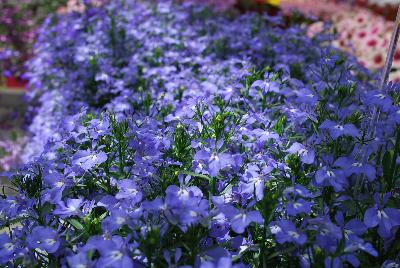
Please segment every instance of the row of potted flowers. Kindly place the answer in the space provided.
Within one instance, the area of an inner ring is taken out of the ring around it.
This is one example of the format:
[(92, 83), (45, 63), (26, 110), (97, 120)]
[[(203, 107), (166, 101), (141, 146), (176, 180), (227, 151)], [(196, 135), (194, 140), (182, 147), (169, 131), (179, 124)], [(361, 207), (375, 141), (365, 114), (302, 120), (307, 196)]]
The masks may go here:
[(376, 77), (349, 55), (330, 46), (332, 36), (323, 32), (310, 38), (296, 22), (286, 26), (282, 17), (253, 13), (236, 16), (214, 12), (193, 2), (117, 0), (89, 12), (59, 15), (56, 22), (48, 20), (42, 29), (35, 57), (30, 63), (31, 98), (41, 103), (30, 128), (35, 135), (24, 153), (28, 164), (10, 177), (19, 192), (18, 196), (2, 196), (0, 200), (0, 224), (10, 231), (0, 235), (0, 264), (5, 266), (80, 267), (324, 267), (395, 267), (399, 262), (400, 188), (400, 89), (393, 83), (379, 89)]

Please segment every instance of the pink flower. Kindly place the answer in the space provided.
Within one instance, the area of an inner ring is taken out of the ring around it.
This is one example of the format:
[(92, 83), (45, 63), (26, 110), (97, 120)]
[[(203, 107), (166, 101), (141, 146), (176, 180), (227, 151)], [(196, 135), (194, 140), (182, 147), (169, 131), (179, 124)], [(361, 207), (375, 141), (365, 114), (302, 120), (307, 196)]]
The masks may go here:
[(378, 44), (378, 40), (375, 38), (372, 38), (368, 39), (366, 43), (367, 47), (376, 47)]
[(324, 28), (324, 23), (321, 21), (317, 22), (316, 22), (310, 25), (307, 31), (307, 36), (309, 37), (313, 37), (322, 32)]

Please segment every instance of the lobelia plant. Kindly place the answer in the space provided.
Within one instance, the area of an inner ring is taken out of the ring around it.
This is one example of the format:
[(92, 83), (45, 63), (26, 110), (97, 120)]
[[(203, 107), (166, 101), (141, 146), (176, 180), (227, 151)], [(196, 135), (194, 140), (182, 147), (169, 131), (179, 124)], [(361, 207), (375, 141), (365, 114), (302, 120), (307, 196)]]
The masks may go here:
[[(378, 79), (357, 63), (354, 58), (329, 46), (330, 36), (319, 34), (310, 39), (298, 24), (285, 29), (281, 18), (249, 13), (234, 17), (224, 13), (215, 13), (203, 6), (188, 2), (178, 5), (169, 1), (133, 1), (116, 1), (78, 13), (63, 14), (46, 21), (40, 33), (36, 56), (30, 63), (31, 97), (41, 104), (30, 128), (35, 134), (25, 152), (26, 165), (12, 176), (11, 181), (20, 194), (13, 196), (3, 195), (0, 201), (0, 225), (9, 231), (0, 235), (0, 263), (7, 266), (122, 267), (330, 267), (367, 266), (395, 267), (399, 261), (400, 216), (399, 181), (400, 124), (399, 89), (395, 84), (387, 84), (387, 90), (379, 91)], [(373, 112), (377, 107), (381, 111), (373, 136), (367, 135)]]

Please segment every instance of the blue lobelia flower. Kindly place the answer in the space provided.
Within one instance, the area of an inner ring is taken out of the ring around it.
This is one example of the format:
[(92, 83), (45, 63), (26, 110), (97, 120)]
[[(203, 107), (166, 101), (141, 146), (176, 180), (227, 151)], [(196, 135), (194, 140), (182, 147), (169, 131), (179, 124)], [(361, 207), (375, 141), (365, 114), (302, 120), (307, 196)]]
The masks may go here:
[(207, 251), (201, 259), (202, 263), (198, 266), (201, 268), (243, 268), (248, 267), (240, 263), (238, 264), (233, 264), (232, 262), (232, 258), (231, 254), (227, 250), (223, 248), (218, 247)]
[(205, 162), (208, 166), (208, 171), (210, 175), (214, 177), (218, 175), (219, 171), (225, 168), (235, 164), (235, 162), (231, 154), (225, 153), (211, 153), (208, 151), (204, 150), (200, 150), (195, 154), (194, 159), (196, 161)]
[(278, 93), (280, 90), (280, 85), (279, 83), (274, 81), (269, 81), (257, 80), (251, 85), (251, 89), (257, 88), (257, 87), (261, 89), (263, 94), (265, 94), (269, 92), (273, 92)]
[(370, 105), (374, 105), (379, 107), (383, 112), (388, 112), (392, 107), (393, 99), (392, 101), (391, 97), (384, 93), (384, 92), (376, 90), (372, 90), (374, 91), (370, 91), (365, 94), (365, 100), (366, 104)]
[[(344, 232), (345, 243), (344, 252), (347, 254), (354, 254), (361, 250), (373, 256), (378, 256), (378, 253), (373, 247), (370, 243), (366, 242), (359, 237), (362, 235), (368, 230), (367, 226), (361, 221), (357, 219), (352, 219), (345, 223), (344, 214), (339, 212), (335, 216), (336, 221), (340, 226)], [(353, 259), (358, 260), (356, 256), (353, 257)]]
[(344, 189), (348, 187), (348, 181), (345, 174), (343, 170), (339, 169), (332, 169), (328, 167), (323, 167), (320, 169), (316, 171), (314, 178), (314, 184), (317, 186), (332, 186), (336, 192), (342, 191)]
[(118, 236), (113, 236), (107, 240), (100, 236), (92, 236), (88, 241), (85, 247), (88, 249), (97, 249), (100, 254), (100, 258), (96, 262), (96, 267), (122, 268), (129, 267), (127, 268), (134, 267), (134, 263), (129, 255), (129, 254), (126, 242), (122, 237)]
[(230, 220), (231, 227), (233, 231), (239, 234), (243, 233), (250, 223), (255, 222), (253, 223), (262, 224), (264, 221), (259, 211), (253, 210), (255, 211), (250, 211), (243, 209), (239, 209), (230, 204), (226, 204), (224, 205), (223, 205), (219, 208), (222, 213)]
[(118, 182), (117, 184), (119, 191), (115, 196), (115, 198), (120, 199), (129, 199), (134, 202), (137, 203), (141, 201), (142, 197), (142, 192), (134, 181), (130, 179), (127, 179), (119, 181)]
[(288, 199), (293, 197), (294, 198), (300, 196), (304, 198), (308, 198), (313, 197), (313, 193), (312, 193), (306, 188), (302, 185), (298, 184), (294, 184), (296, 185), (288, 187), (283, 191), (283, 195)]
[(80, 150), (74, 154), (72, 164), (85, 170), (86, 171), (91, 169), (97, 165), (102, 163), (106, 161), (107, 157), (106, 153), (102, 152), (103, 151), (98, 152), (94, 152), (89, 150)]
[(26, 242), (29, 248), (34, 249), (39, 248), (37, 249), (43, 250), (49, 253), (54, 253), (59, 249), (60, 245), (60, 241), (57, 232), (53, 229), (48, 227), (38, 226), (34, 228), (33, 227), (31, 234), (27, 235)]
[(291, 216), (295, 216), (301, 213), (303, 213), (307, 214), (311, 212), (311, 208), (312, 204), (309, 202), (301, 198), (293, 201), (290, 201), (286, 207), (286, 212)]
[(4, 233), (0, 234), (0, 264), (4, 264), (13, 258), (14, 255), (16, 251), (16, 246), (15, 242), (12, 241), (8, 234)]
[(304, 245), (305, 244), (307, 240), (307, 236), (304, 234), (299, 232), (293, 222), (288, 220), (279, 220), (281, 221), (276, 221), (272, 222), (269, 226), (271, 233), (274, 234), (278, 243), (283, 244), (287, 242), (296, 244), (300, 245)]
[(106, 217), (101, 223), (102, 228), (103, 232), (110, 233), (114, 232), (114, 231), (119, 229), (119, 228), (128, 223), (129, 218), (127, 212), (123, 209), (116, 208), (110, 210), (110, 216)]
[(374, 197), (375, 201), (375, 205), (371, 208), (367, 209), (364, 215), (364, 222), (367, 227), (372, 228), (378, 226), (378, 233), (382, 238), (386, 239), (390, 239), (393, 235), (393, 228), (400, 225), (400, 209), (392, 208), (384, 208), (390, 196), (390, 192), (384, 195), (382, 202), (380, 202), (378, 193)]
[(311, 164), (314, 162), (315, 158), (315, 152), (313, 149), (309, 148), (307, 148), (303, 145), (297, 142), (295, 142), (295, 143), (291, 145), (291, 147), (286, 150), (288, 153), (293, 154), (298, 154), (302, 162), (306, 164)]
[(326, 120), (321, 124), (319, 128), (322, 129), (328, 130), (329, 133), (333, 140), (335, 140), (340, 137), (342, 136), (346, 136), (357, 137), (359, 132), (357, 128), (352, 124), (341, 124), (330, 120)]
[(53, 214), (58, 215), (62, 218), (64, 218), (77, 215), (82, 215), (81, 206), (83, 203), (83, 198), (79, 198), (77, 199), (67, 199), (66, 202), (61, 201), (58, 205), (57, 203), (56, 209), (53, 212)]
[(365, 163), (358, 162), (348, 157), (340, 157), (334, 162), (334, 166), (339, 167), (343, 170), (347, 177), (353, 174), (365, 174), (369, 181), (372, 181), (376, 179), (376, 171), (374, 167), (372, 165)]
[(93, 267), (94, 264), (93, 263), (88, 257), (88, 255), (86, 251), (80, 251), (76, 254), (71, 256), (66, 257), (69, 267), (74, 268)]
[(256, 200), (262, 200), (264, 196), (264, 190), (265, 186), (264, 184), (267, 177), (265, 174), (261, 174), (259, 167), (255, 165), (249, 165), (246, 170), (244, 175), (243, 174), (239, 183), (239, 192), (242, 194), (247, 194), (249, 198), (251, 198), (255, 195)]

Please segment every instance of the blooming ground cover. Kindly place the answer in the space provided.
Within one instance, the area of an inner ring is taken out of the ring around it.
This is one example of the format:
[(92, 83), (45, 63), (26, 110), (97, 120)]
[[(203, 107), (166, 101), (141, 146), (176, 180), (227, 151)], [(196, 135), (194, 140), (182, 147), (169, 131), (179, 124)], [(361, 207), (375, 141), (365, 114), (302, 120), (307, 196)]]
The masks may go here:
[(35, 134), (24, 153), (27, 164), (10, 178), (19, 195), (2, 197), (0, 201), (0, 225), (9, 231), (0, 235), (0, 261), (2, 265), (49, 267), (317, 267), (371, 266), (395, 267), (399, 260), (400, 222), (399, 173), (400, 129), (399, 88), (392, 84), (380, 90), (376, 78), (349, 56), (329, 46), (330, 36), (322, 34), (309, 38), (298, 24), (284, 29), (281, 18), (250, 13), (234, 16), (228, 13), (214, 13), (203, 6), (186, 2), (178, 5), (167, 1), (124, 1), (120, 0), (101, 7), (87, 7), (84, 12), (53, 16), (45, 22), (36, 47), (36, 56), (30, 64), (31, 99), (39, 104), (30, 130)]

